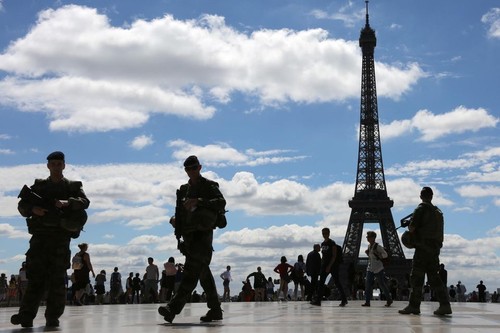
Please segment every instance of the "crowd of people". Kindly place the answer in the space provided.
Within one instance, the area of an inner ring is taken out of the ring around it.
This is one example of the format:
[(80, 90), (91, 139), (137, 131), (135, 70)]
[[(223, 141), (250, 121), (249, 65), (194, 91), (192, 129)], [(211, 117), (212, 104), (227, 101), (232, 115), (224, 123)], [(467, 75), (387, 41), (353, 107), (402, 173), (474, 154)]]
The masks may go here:
[[(88, 280), (88, 272), (86, 268), (75, 270), (68, 280), (73, 283), (68, 288), (68, 303), (74, 305), (97, 304), (130, 304), (153, 303), (165, 302), (171, 299), (182, 277), (183, 271), (183, 264), (176, 264), (174, 258), (170, 257), (168, 261), (163, 264), (164, 268), (160, 274), (158, 266), (154, 262), (154, 258), (150, 257), (146, 259), (148, 263), (143, 274), (136, 272), (130, 272), (128, 276), (124, 281), (118, 267), (115, 267), (109, 278), (109, 290), (106, 290), (106, 283), (107, 279), (105, 270), (101, 270), (99, 274), (95, 275), (95, 285)], [(87, 279), (84, 284), (78, 281), (82, 271), (87, 271)], [(88, 260), (90, 266), (90, 255)]]
[[(77, 276), (82, 275), (76, 270), (67, 277), (67, 304), (78, 305), (164, 303), (170, 300), (179, 285), (184, 267), (182, 263), (175, 263), (174, 257), (170, 257), (165, 264), (160, 277), (156, 282), (148, 281), (146, 269), (142, 274), (131, 272), (124, 281), (117, 267), (114, 268), (108, 288), (106, 287), (107, 277), (106, 271), (102, 270), (94, 276), (94, 284), (90, 279), (83, 285), (77, 282)], [(303, 261), (303, 256), (299, 255), (295, 264), (290, 266), (283, 289), (280, 275), (276, 278), (265, 276), (260, 267), (254, 272), (247, 275), (237, 293), (230, 295), (229, 283), (226, 283), (228, 295), (220, 295), (221, 301), (240, 301), (244, 302), (261, 301), (311, 301), (317, 287), (321, 262), (314, 257), (315, 253), (319, 255), (320, 244), (314, 244), (313, 249), (307, 256), (307, 261)], [(22, 273), (26, 270), (24, 261), (20, 270), (21, 274), (12, 275), (8, 279), (5, 273), (1, 273), (0, 280), (0, 306), (17, 306), (26, 289), (28, 281)], [(448, 290), (450, 302), (484, 302), (499, 303), (497, 290), (490, 294), (481, 280), (474, 291), (468, 292), (466, 286), (459, 280), (456, 285), (449, 285)], [(408, 294), (399, 288), (397, 280), (385, 276), (378, 279), (375, 285), (371, 282), (372, 287), (380, 287), (380, 292), (375, 298), (386, 300), (386, 291), (393, 300), (408, 300)], [(352, 286), (351, 294), (346, 297), (353, 300), (365, 300), (368, 305), (373, 298), (373, 293), (366, 294), (366, 274), (356, 274), (356, 281)], [(422, 293), (422, 301), (436, 301), (429, 283), (425, 283)], [(327, 283), (325, 299), (337, 299), (338, 291), (334, 285)], [(205, 302), (205, 295), (194, 290), (190, 302)], [(221, 279), (233, 281), (231, 277), (227, 278), (227, 273), (230, 269), (221, 273)], [(379, 282), (383, 281), (388, 285), (385, 292)], [(443, 264), (439, 272), (446, 271)]]

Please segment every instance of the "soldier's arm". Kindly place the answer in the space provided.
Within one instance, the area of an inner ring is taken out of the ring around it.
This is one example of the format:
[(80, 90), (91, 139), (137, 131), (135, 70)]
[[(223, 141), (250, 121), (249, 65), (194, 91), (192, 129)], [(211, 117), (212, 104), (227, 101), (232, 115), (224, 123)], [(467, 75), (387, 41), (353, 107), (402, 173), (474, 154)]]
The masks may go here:
[(420, 205), (414, 211), (412, 219), (408, 228), (410, 232), (415, 232), (415, 230), (419, 229), (420, 226), (422, 222), (423, 214), (423, 208), (420, 203)]
[(76, 182), (71, 182), (70, 187), (71, 185), (71, 195), (68, 199), (69, 207), (73, 210), (79, 210), (86, 209), (89, 207), (90, 201), (85, 194), (82, 183), (78, 181), (74, 181)]
[(198, 207), (205, 207), (212, 210), (217, 211), (222, 211), (225, 209), (226, 201), (220, 191), (217, 183), (214, 182), (209, 185), (210, 189), (206, 198), (198, 198)]

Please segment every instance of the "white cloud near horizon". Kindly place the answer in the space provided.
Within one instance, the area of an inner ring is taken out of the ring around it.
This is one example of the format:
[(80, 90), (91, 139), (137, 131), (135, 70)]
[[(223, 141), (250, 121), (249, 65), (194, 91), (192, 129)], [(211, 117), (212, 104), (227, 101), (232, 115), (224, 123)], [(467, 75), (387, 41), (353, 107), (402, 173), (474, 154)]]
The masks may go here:
[[(274, 105), (291, 101), (308, 103), (345, 100), (359, 97), (360, 53), (358, 42), (331, 38), (323, 28), (298, 31), (287, 29), (276, 30), (262, 29), (246, 35), (225, 24), (223, 16), (205, 15), (196, 20), (178, 20), (169, 14), (148, 21), (140, 19), (125, 27), (111, 27), (109, 18), (95, 9), (74, 5), (69, 5), (56, 9), (40, 11), (38, 20), (27, 35), (10, 44), (0, 55), (0, 69), (7, 74), (0, 82), (0, 102), (25, 112), (40, 112), (46, 114), (52, 131), (98, 132), (139, 127), (145, 124), (154, 113), (203, 120), (213, 117), (219, 104), (229, 103), (232, 92), (240, 92), (256, 98), (261, 105)], [(377, 63), (378, 95), (396, 99), (409, 91), (425, 74), (418, 64), (394, 65)]]
[(402, 165), (397, 163), (385, 169), (385, 175), (390, 176), (404, 177), (408, 176), (425, 177), (447, 170), (467, 170), (461, 175), (457, 176), (456, 181), (465, 182), (463, 181), (480, 183), (489, 182), (498, 182), (500, 179), (498, 176), (500, 172), (500, 166), (497, 161), (500, 157), (500, 147), (485, 147), (485, 149), (477, 151), (473, 153), (466, 153), (454, 159), (432, 159), (411, 161)]
[[(308, 178), (295, 177), (288, 179), (258, 179), (251, 171), (235, 171), (233, 178), (223, 179), (209, 168), (221, 166), (255, 166), (255, 160), (263, 157), (283, 163), (288, 163), (300, 157), (294, 156), (280, 156), (284, 154), (295, 154), (293, 150), (278, 149), (263, 151), (251, 149), (238, 150), (226, 143), (216, 143), (198, 146), (184, 140), (178, 139), (168, 142), (174, 162), (165, 164), (139, 164), (67, 165), (65, 173), (70, 179), (79, 179), (84, 182), (87, 195), (91, 197), (92, 223), (104, 223), (119, 221), (134, 229), (147, 229), (167, 222), (167, 217), (172, 215), (172, 205), (175, 201), (175, 191), (185, 180), (185, 173), (181, 166), (187, 152), (195, 152), (206, 166), (204, 173), (208, 177), (218, 181), (233, 211), (243, 212), (249, 216), (258, 215), (264, 216), (285, 215), (322, 216), (334, 225), (348, 219), (349, 209), (345, 203), (351, 198), (353, 183), (336, 182), (315, 188), (307, 184)], [(498, 182), (500, 147), (490, 147), (482, 150), (466, 153), (454, 159), (411, 161), (403, 165), (396, 164), (386, 168), (385, 175), (392, 177), (386, 182), (391, 194), (396, 199), (398, 207), (409, 207), (419, 202), (415, 194), (419, 192), (421, 185), (414, 178), (423, 178), (451, 170), (462, 170), (455, 180), (462, 183), (457, 189), (457, 193), (463, 197), (491, 197), (496, 200), (500, 195), (499, 188), (493, 183)], [(16, 208), (17, 196), (21, 183), (31, 185), (32, 180), (48, 172), (44, 164), (0, 167), (0, 216), (13, 217), (18, 215)], [(437, 205), (453, 207), (454, 202), (441, 194), (437, 185), (435, 191)]]

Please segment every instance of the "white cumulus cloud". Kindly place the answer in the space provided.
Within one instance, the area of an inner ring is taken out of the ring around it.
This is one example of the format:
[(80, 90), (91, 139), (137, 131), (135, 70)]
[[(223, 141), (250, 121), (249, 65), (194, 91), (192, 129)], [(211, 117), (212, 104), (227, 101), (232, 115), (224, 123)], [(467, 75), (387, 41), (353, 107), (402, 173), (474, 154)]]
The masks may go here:
[(150, 135), (142, 135), (135, 137), (129, 144), (133, 149), (140, 150), (144, 148), (153, 144), (154, 142), (153, 137)]
[[(316, 29), (297, 31), (289, 29), (261, 29), (246, 34), (226, 24), (224, 18), (216, 15), (204, 15), (195, 20), (179, 20), (168, 14), (150, 20), (138, 19), (129, 25), (121, 27), (112, 26), (108, 17), (92, 8), (75, 5), (68, 5), (57, 9), (50, 9), (40, 12), (37, 21), (26, 35), (11, 43), (0, 56), (0, 69), (7, 74), (0, 82), (0, 102), (21, 111), (43, 113), (48, 117), (51, 131), (82, 132), (96, 132), (141, 127), (155, 114), (202, 120), (213, 118), (219, 105), (229, 103), (233, 92), (243, 93), (261, 106), (270, 106), (290, 102), (327, 102), (359, 97), (360, 53), (358, 42), (331, 38), (326, 30)], [(411, 89), (425, 74), (418, 64), (396, 65), (377, 63), (379, 95), (396, 99)]]

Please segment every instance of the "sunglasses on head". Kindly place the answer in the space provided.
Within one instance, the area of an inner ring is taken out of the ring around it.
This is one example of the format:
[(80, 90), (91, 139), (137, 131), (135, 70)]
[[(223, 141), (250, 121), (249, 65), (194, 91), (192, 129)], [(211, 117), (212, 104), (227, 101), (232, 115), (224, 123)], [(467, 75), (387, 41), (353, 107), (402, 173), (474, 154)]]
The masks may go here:
[(192, 166), (188, 166), (184, 168), (186, 172), (187, 171), (193, 171), (198, 169), (199, 167), (199, 165), (194, 165)]

